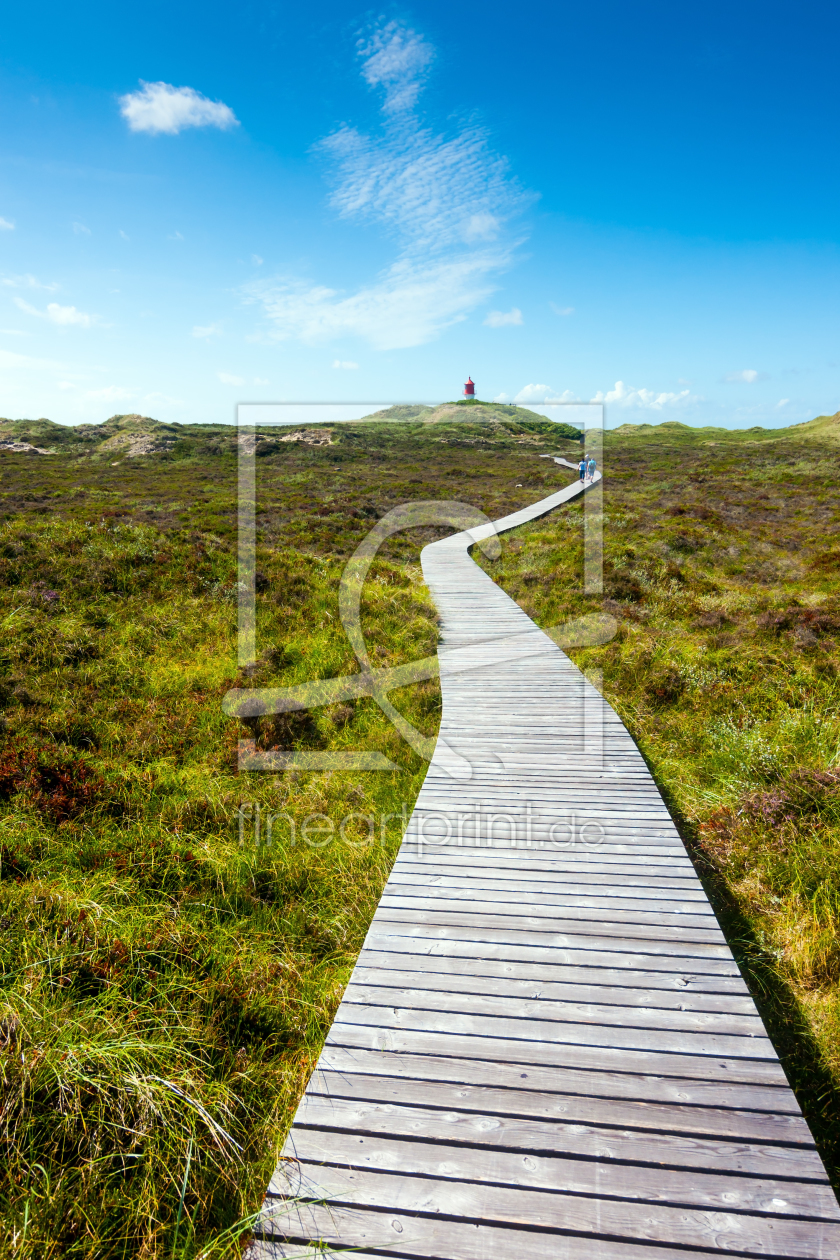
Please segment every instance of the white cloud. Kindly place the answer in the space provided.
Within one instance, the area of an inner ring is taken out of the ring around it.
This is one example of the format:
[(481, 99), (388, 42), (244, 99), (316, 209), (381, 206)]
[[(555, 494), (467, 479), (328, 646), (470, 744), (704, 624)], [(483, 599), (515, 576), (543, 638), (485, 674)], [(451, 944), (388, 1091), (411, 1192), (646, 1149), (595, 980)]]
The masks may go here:
[(599, 390), (591, 401), (619, 405), (623, 407), (653, 410), (661, 410), (669, 407), (689, 404), (700, 400), (698, 396), (692, 396), (687, 388), (678, 393), (668, 392), (658, 392), (626, 385), (623, 381), (618, 381), (612, 390), (605, 392)]
[(353, 361), (343, 361), (336, 358), (332, 363), (332, 368), (342, 370), (358, 370), (359, 364)]
[(370, 87), (383, 87), (385, 91), (384, 109), (390, 113), (410, 110), (415, 105), (428, 69), (434, 57), (434, 51), (419, 34), (394, 20), (375, 30), (368, 38), (360, 38), (357, 43), (358, 54), (363, 58), (362, 75)]
[(511, 325), (523, 325), (522, 311), (514, 307), (509, 312), (493, 311), (489, 312), (483, 323), (487, 326), (496, 328)]
[(273, 340), (297, 338), (310, 345), (353, 335), (364, 337), (378, 350), (404, 349), (429, 342), (443, 329), (465, 319), (468, 312), (488, 298), (492, 290), (486, 275), (497, 263), (481, 255), (442, 260), (431, 266), (406, 260), (393, 264), (377, 282), (346, 298), (325, 286), (310, 286), (296, 281), (257, 283), (245, 289), (246, 295), (260, 301), (271, 324)]
[(217, 322), (207, 326), (193, 326), (192, 331), (193, 338), (208, 339), (222, 334), (222, 326)]
[[(549, 386), (544, 384), (533, 383), (525, 386), (516, 394), (513, 401), (519, 404), (536, 403), (567, 402), (574, 402), (579, 401), (572, 391), (566, 390), (559, 394)], [(508, 401), (507, 396), (500, 396), (495, 401)]]
[(16, 228), (14, 222), (0, 216), (0, 231), (12, 231)]
[(14, 301), (19, 308), (29, 314), (46, 319), (55, 324), (62, 326), (71, 326), (90, 327), (94, 319), (90, 315), (78, 310), (73, 306), (62, 306), (56, 303), (49, 303), (44, 312), (32, 306), (19, 297), (15, 297)]
[(784, 398), (779, 400), (776, 406), (777, 409), (781, 409), (788, 405), (792, 400), (789, 398)]
[(381, 137), (372, 138), (344, 125), (317, 147), (333, 164), (334, 190), (329, 202), (341, 217), (376, 223), (398, 238), (404, 253), (440, 253), (497, 237), (507, 221), (531, 200), (508, 175), (506, 160), (489, 150), (485, 132), (471, 126), (448, 139), (420, 126), (414, 115), (387, 121)]
[(251, 254), (251, 260), (252, 264), (256, 266), (262, 266), (265, 260), (260, 256), (256, 254)]
[(170, 240), (182, 241), (186, 238), (177, 230), (173, 233), (168, 235), (166, 239)]
[(553, 302), (549, 302), (550, 307), (555, 314), (559, 316), (566, 317), (570, 316), (575, 313), (575, 308), (570, 306), (561, 308)]
[(74, 306), (62, 306), (56, 303), (48, 303), (46, 310), (47, 318), (52, 322), (63, 326), (74, 325), (88, 328), (93, 320), (90, 315), (80, 311)]
[(74, 222), (72, 225), (73, 232), (78, 235), (92, 235), (91, 230), (85, 225), (79, 222)]
[(2, 281), (4, 286), (15, 288), (23, 288), (43, 290), (51, 292), (56, 290), (60, 287), (57, 282), (48, 283), (40, 282), (32, 273), (19, 276), (4, 277)]
[(149, 83), (140, 79), (141, 89), (120, 97), (120, 111), (131, 131), (152, 134), (167, 134), (174, 135), (187, 128), (212, 126), (224, 130), (239, 125), (233, 111), (224, 103), (211, 100), (191, 87), (175, 87), (164, 82)]
[(376, 225), (395, 239), (398, 257), (375, 278), (351, 294), (292, 276), (252, 282), (242, 290), (247, 300), (261, 302), (269, 324), (269, 339), (298, 338), (308, 343), (356, 335), (382, 350), (424, 345), (487, 300), (495, 289), (493, 278), (511, 264), (517, 241), (510, 236), (509, 222), (533, 199), (509, 176), (506, 159), (490, 150), (485, 132), (471, 125), (446, 138), (423, 126), (413, 109), (432, 52), (417, 33), (391, 22), (360, 43), (365, 79), (386, 89), (382, 130), (369, 136), (345, 124), (315, 147), (328, 164), (327, 174), (333, 187), (329, 203), (341, 218)]
[(220, 372), (216, 374), (220, 382), (226, 385), (237, 386), (241, 386), (245, 384), (244, 378), (226, 373)]
[(267, 385), (270, 384), (270, 380), (263, 378), (254, 378), (253, 383), (257, 386)]
[(21, 330), (4, 328), (0, 330), (0, 334), (4, 335), (23, 336), (29, 335)]
[(754, 383), (759, 379), (760, 373), (752, 368), (739, 371), (733, 371), (726, 374), (724, 378), (725, 382), (737, 382)]
[(129, 242), (130, 238), (125, 231), (121, 229), (119, 233), (120, 237), (124, 240)]
[(94, 401), (103, 401), (112, 402), (123, 401), (133, 397), (133, 392), (118, 386), (109, 386), (99, 389), (86, 391), (85, 396), (88, 399)]

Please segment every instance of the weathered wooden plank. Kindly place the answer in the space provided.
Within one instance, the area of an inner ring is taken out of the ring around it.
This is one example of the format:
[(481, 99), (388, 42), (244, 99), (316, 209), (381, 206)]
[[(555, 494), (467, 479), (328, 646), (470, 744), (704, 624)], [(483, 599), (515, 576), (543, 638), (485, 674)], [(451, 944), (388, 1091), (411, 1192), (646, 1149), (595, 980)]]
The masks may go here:
[[(330, 1260), (343, 1255), (345, 1260), (356, 1260), (368, 1248), (375, 1248), (376, 1257), (441, 1258), (448, 1260), (504, 1260), (518, 1255), (531, 1260), (593, 1260), (594, 1253), (598, 1260), (658, 1260), (679, 1255), (688, 1260), (720, 1260), (721, 1250), (706, 1250), (715, 1243), (707, 1222), (696, 1231), (700, 1246), (687, 1251), (599, 1236), (497, 1226), (490, 1216), (486, 1222), (455, 1220), (435, 1214), (419, 1216), (403, 1211), (372, 1212), (333, 1203), (326, 1205), (302, 1203), (286, 1208), (280, 1200), (270, 1200), (258, 1226), (259, 1238), (249, 1249), (244, 1260)], [(317, 1252), (302, 1251), (299, 1240), (319, 1239)], [(339, 1251), (336, 1244), (354, 1251)], [(328, 1249), (321, 1250), (321, 1239)]]
[(417, 933), (432, 930), (446, 930), (471, 939), (503, 939), (525, 943), (544, 943), (567, 944), (570, 940), (611, 943), (621, 941), (623, 949), (649, 952), (678, 951), (682, 956), (724, 958), (731, 954), (718, 927), (683, 927), (653, 922), (649, 924), (623, 920), (605, 922), (596, 918), (563, 914), (549, 920), (539, 916), (505, 915), (488, 911), (474, 914), (446, 910), (418, 909), (403, 910), (397, 907), (380, 906), (374, 921), (379, 932), (396, 928)]
[(494, 889), (522, 894), (529, 892), (554, 895), (567, 892), (586, 895), (597, 889), (602, 895), (633, 897), (652, 893), (659, 897), (675, 898), (707, 904), (705, 891), (694, 873), (673, 874), (628, 868), (609, 870), (600, 864), (596, 870), (568, 870), (561, 872), (540, 872), (539, 879), (534, 871), (520, 868), (507, 871), (499, 869), (477, 870), (472, 866), (437, 865), (402, 861), (395, 864), (387, 884), (389, 888), (402, 887)]
[(558, 918), (551, 921), (538, 917), (490, 914), (473, 915), (448, 911), (403, 910), (381, 907), (372, 922), (371, 932), (383, 937), (406, 937), (429, 940), (442, 939), (469, 940), (492, 944), (547, 946), (562, 949), (580, 948), (598, 951), (668, 956), (681, 959), (693, 959), (693, 969), (702, 969), (702, 960), (731, 962), (731, 952), (723, 939), (707, 928), (685, 928), (627, 923), (616, 924), (595, 920)]
[(712, 929), (716, 937), (720, 930), (710, 906), (693, 906), (655, 901), (633, 902), (632, 898), (581, 896), (553, 896), (535, 897), (529, 893), (480, 892), (470, 893), (466, 887), (458, 897), (450, 888), (430, 888), (405, 892), (386, 887), (379, 904), (385, 910), (446, 910), (474, 915), (507, 915), (520, 916), (529, 909), (528, 919), (609, 921), (611, 925), (635, 924)]
[(365, 940), (365, 948), (433, 957), (455, 956), (575, 966), (585, 966), (658, 972), (679, 978), (705, 975), (716, 984), (719, 978), (739, 980), (740, 974), (732, 956), (714, 946), (675, 947), (654, 942), (627, 942), (622, 938), (587, 937), (570, 934), (532, 933), (521, 937), (521, 942), (509, 940), (504, 934), (476, 928), (460, 931), (428, 925), (421, 930), (375, 918)]
[[(303, 1128), (407, 1138), (440, 1144), (444, 1159), (453, 1144), (528, 1152), (534, 1155), (556, 1155), (624, 1164), (721, 1173), (779, 1180), (778, 1185), (789, 1179), (819, 1183), (823, 1169), (813, 1145), (802, 1147), (716, 1137), (664, 1133), (582, 1123), (550, 1122), (502, 1115), (365, 1100), (352, 1100), (307, 1093), (297, 1112), (294, 1127), (285, 1148), (285, 1155), (298, 1157), (297, 1134)], [(840, 1220), (840, 1210), (829, 1186), (821, 1202), (831, 1206), (831, 1219)], [(473, 1154), (473, 1165), (481, 1164), (481, 1154)]]
[(612, 859), (611, 855), (594, 858), (589, 855), (564, 859), (558, 854), (553, 863), (546, 862), (540, 868), (530, 857), (515, 863), (494, 862), (483, 852), (460, 855), (455, 851), (440, 858), (430, 852), (418, 857), (412, 854), (398, 857), (390, 878), (420, 880), (460, 880), (473, 879), (520, 889), (525, 887), (552, 888), (557, 884), (583, 887), (607, 881), (610, 886), (623, 886), (629, 889), (649, 887), (680, 890), (696, 894), (698, 890), (705, 896), (702, 884), (687, 860), (676, 868), (671, 860), (666, 864), (637, 857)]
[(373, 951), (364, 950), (353, 972), (353, 983), (461, 991), (500, 996), (575, 1002), (600, 1003), (678, 1011), (699, 1011), (756, 1017), (755, 1005), (743, 986), (738, 995), (697, 990), (692, 978), (654, 976), (658, 984), (651, 983), (649, 973), (635, 972), (625, 975), (619, 972), (609, 972), (597, 978), (585, 978), (578, 969), (486, 962), (477, 967), (475, 961), (450, 958), (440, 962), (437, 970), (428, 956), (374, 955)]
[[(714, 1073), (733, 1083), (788, 1086), (779, 1061), (701, 1055), (625, 1047), (581, 1045), (570, 1042), (553, 1043), (501, 1035), (463, 1033), (449, 1026), (451, 1019), (440, 1018), (432, 1029), (420, 1026), (423, 1020), (395, 1022), (393, 1027), (357, 1022), (333, 1023), (326, 1042), (331, 1045), (434, 1055), (450, 1055), (467, 1059), (518, 1064), (524, 1072), (531, 1066), (551, 1067), (558, 1073), (568, 1068), (613, 1073), (650, 1074), (705, 1081)], [(405, 1027), (405, 1023), (416, 1023), (416, 1027)]]
[(701, 885), (685, 885), (678, 881), (642, 882), (629, 876), (625, 888), (616, 882), (620, 877), (605, 871), (589, 874), (581, 882), (567, 874), (562, 878), (539, 880), (496, 877), (469, 876), (460, 871), (448, 875), (430, 870), (427, 882), (419, 873), (394, 873), (386, 885), (385, 892), (390, 896), (461, 900), (465, 898), (524, 906), (542, 905), (549, 906), (579, 905), (605, 911), (612, 909), (659, 910), (669, 913), (701, 914), (710, 917), (712, 912)]
[(746, 1213), (645, 1203), (642, 1211), (630, 1211), (627, 1204), (608, 1199), (517, 1189), (505, 1186), (396, 1175), (390, 1173), (292, 1162), (288, 1167), (288, 1196), (328, 1201), (337, 1205), (374, 1208), (388, 1212), (439, 1214), (468, 1221), (485, 1220), (529, 1229), (564, 1230), (683, 1247), (706, 1243), (726, 1252), (736, 1251), (749, 1256), (831, 1257), (835, 1260), (840, 1241), (840, 1223), (822, 1220), (769, 1219)]
[[(449, 1141), (443, 1146), (435, 1133), (430, 1140), (403, 1140), (364, 1129), (306, 1128), (309, 1110), (323, 1124), (324, 1108), (305, 1109), (302, 1120), (297, 1121), (293, 1140), (288, 1143), (283, 1157), (312, 1165), (325, 1163), (404, 1175), (475, 1181), (478, 1169), (484, 1182), (520, 1188), (659, 1204), (679, 1205), (716, 1211), (737, 1211), (786, 1218), (800, 1216), (840, 1222), (840, 1210), (830, 1187), (769, 1177), (728, 1175), (703, 1168), (673, 1169), (644, 1164), (577, 1159), (542, 1153), (542, 1149), (505, 1149), (505, 1133), (495, 1145), (485, 1139), (479, 1148)], [(269, 1185), (268, 1194), (283, 1195), (289, 1190), (289, 1174), (280, 1166)]]
[[(639, 1077), (632, 1086), (624, 1078), (603, 1080), (603, 1074), (565, 1073), (560, 1093), (557, 1080), (538, 1069), (524, 1074), (511, 1068), (508, 1073), (491, 1072), (486, 1064), (475, 1063), (458, 1077), (457, 1066), (448, 1061), (412, 1056), (412, 1062), (395, 1062), (400, 1056), (345, 1050), (327, 1047), (307, 1089), (307, 1098), (317, 1095), (365, 1102), (448, 1109), (545, 1121), (711, 1137), (812, 1146), (812, 1137), (803, 1116), (702, 1104), (707, 1097), (719, 1103), (722, 1096), (734, 1103), (778, 1103), (778, 1095), (767, 1098), (768, 1090), (739, 1088), (737, 1096), (721, 1087), (714, 1093), (693, 1083)], [(624, 1092), (624, 1097), (609, 1097), (610, 1092)], [(646, 1099), (645, 1094), (655, 1094), (655, 1100)], [(701, 1101), (690, 1102), (698, 1093)]]
[(453, 819), (450, 840), (446, 840), (445, 828), (434, 837), (423, 822), (423, 835), (414, 830), (407, 832), (403, 839), (402, 852), (411, 856), (415, 861), (435, 860), (459, 853), (480, 862), (483, 854), (499, 858), (509, 857), (519, 861), (566, 856), (577, 851), (581, 859), (605, 864), (612, 861), (661, 864), (667, 861), (684, 864), (687, 860), (684, 849), (677, 849), (673, 843), (655, 845), (626, 832), (613, 838), (608, 834), (590, 846), (577, 836), (574, 843), (554, 843), (536, 838), (529, 845), (524, 842), (522, 835), (513, 843), (498, 835), (490, 845), (483, 840), (479, 846), (465, 837), (462, 842), (458, 835), (458, 817)]
[(553, 1019), (496, 1015), (484, 1010), (473, 1013), (459, 1009), (464, 1003), (456, 997), (449, 1003), (443, 1001), (443, 995), (435, 995), (438, 1000), (426, 1007), (419, 1004), (423, 999), (418, 996), (416, 1006), (399, 1006), (384, 1001), (380, 1004), (354, 1002), (350, 991), (338, 1008), (333, 1026), (337, 1028), (344, 1023), (371, 1026), (381, 1029), (415, 1029), (444, 1031), (477, 1037), (499, 1037), (520, 1041), (535, 1041), (553, 1046), (603, 1047), (621, 1050), (649, 1050), (665, 1053), (714, 1056), (775, 1062), (775, 1053), (767, 1035), (730, 1035), (698, 1029), (692, 1030), (636, 1027), (619, 1020), (612, 1024), (574, 1021), (570, 1019)]
[(714, 1012), (659, 1008), (648, 1005), (635, 1006), (581, 1001), (565, 997), (558, 999), (522, 991), (505, 995), (491, 990), (477, 994), (469, 982), (455, 984), (451, 977), (448, 989), (441, 985), (427, 988), (415, 975), (411, 986), (385, 985), (377, 976), (366, 980), (359, 976), (357, 969), (344, 995), (344, 1003), (406, 1007), (413, 1010), (422, 1009), (468, 1012), (472, 1015), (491, 1015), (522, 1019), (527, 1018), (614, 1026), (620, 1028), (648, 1028), (717, 1033), (766, 1040), (764, 1027), (757, 1013), (733, 1015)]
[[(623, 1123), (621, 1107), (625, 1102), (647, 1108), (666, 1105), (672, 1118), (666, 1127), (672, 1131), (704, 1131), (706, 1110), (725, 1109), (732, 1117), (742, 1108), (745, 1115), (755, 1115), (757, 1125), (771, 1122), (786, 1125), (792, 1115), (804, 1124), (796, 1099), (782, 1076), (773, 1086), (714, 1078), (694, 1078), (581, 1068), (566, 1063), (547, 1067), (502, 1059), (459, 1058), (457, 1053), (464, 1043), (455, 1040), (451, 1046), (453, 1053), (446, 1056), (397, 1050), (372, 1049), (328, 1043), (324, 1048), (311, 1083), (318, 1093), (321, 1071), (339, 1073), (350, 1079), (355, 1072), (379, 1076), (375, 1089), (384, 1091), (393, 1080), (399, 1088), (413, 1089), (417, 1083), (426, 1081), (455, 1086), (457, 1097), (472, 1097), (472, 1090), (487, 1087), (506, 1092), (535, 1091), (548, 1107), (570, 1107), (566, 1118), (575, 1121), (575, 1099), (588, 1107), (601, 1099), (609, 1108), (616, 1107), (617, 1124)], [(742, 1136), (775, 1140), (763, 1128), (745, 1130)], [(440, 1105), (455, 1105), (455, 1101), (443, 1091)]]

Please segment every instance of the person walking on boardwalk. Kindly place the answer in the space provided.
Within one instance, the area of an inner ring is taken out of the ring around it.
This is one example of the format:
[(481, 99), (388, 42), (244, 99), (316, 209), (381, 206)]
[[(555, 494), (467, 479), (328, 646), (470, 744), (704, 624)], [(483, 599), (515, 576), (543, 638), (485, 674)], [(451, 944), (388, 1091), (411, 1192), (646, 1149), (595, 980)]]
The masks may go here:
[(597, 465), (594, 457), (589, 457), (587, 465), (587, 471), (588, 479), (590, 482), (594, 481), (594, 477)]
[(585, 454), (579, 464), (579, 472), (581, 484), (585, 481), (586, 472), (587, 468), (587, 460)]

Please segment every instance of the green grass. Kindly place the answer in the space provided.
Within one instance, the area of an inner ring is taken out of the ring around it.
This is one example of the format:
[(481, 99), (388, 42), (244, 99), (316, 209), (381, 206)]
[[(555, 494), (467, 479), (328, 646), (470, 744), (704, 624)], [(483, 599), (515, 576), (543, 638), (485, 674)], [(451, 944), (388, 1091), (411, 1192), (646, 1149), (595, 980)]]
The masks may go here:
[[(329, 448), (267, 442), (259, 457), (258, 665), (242, 674), (236, 667), (235, 460), (231, 433), (188, 433), (160, 456), (119, 462), (71, 431), (65, 453), (45, 457), (2, 453), (0, 579), (2, 740), (0, 744), (0, 1010), (2, 1255), (12, 1257), (185, 1257), (235, 1254), (249, 1216), (258, 1208), (296, 1102), (317, 1057), (379, 896), (426, 768), (371, 701), (259, 720), (247, 729), (222, 715), (222, 696), (234, 685), (284, 685), (358, 670), (338, 616), (338, 585), (344, 563), (380, 514), (408, 499), (443, 498), (475, 503), (493, 517), (525, 502), (531, 493), (515, 487), (551, 425), (536, 420), (523, 431), (477, 425), (360, 425), (343, 428)], [(424, 529), (386, 543), (364, 587), (361, 619), (373, 661), (386, 666), (426, 656), (436, 647), (436, 615), (420, 579), (419, 548), (442, 531)], [(253, 735), (261, 748), (378, 749), (399, 769), (373, 774), (236, 774), (236, 744)], [(436, 734), (440, 700), (436, 680), (397, 692), (391, 699), (425, 734)], [(565, 476), (541, 463), (538, 473), (549, 491)], [(328, 820), (344, 831), (322, 847)], [(255, 837), (256, 805), (261, 806), (261, 843)]]
[[(429, 423), (413, 416), (334, 427), (329, 447), (267, 438), (259, 444), (258, 666), (236, 669), (235, 448), (232, 430), (166, 427), (168, 449), (134, 460), (101, 442), (150, 425), (121, 419), (100, 430), (55, 432), (45, 421), (9, 428), (16, 438), (59, 449), (52, 457), (0, 452), (0, 615), (5, 629), (0, 666), (0, 1030), (1, 1256), (32, 1260), (56, 1257), (212, 1258), (238, 1252), (372, 916), (426, 768), (370, 700), (240, 724), (224, 717), (220, 703), (231, 686), (289, 685), (357, 669), (338, 616), (338, 584), (345, 562), (379, 516), (410, 499), (461, 500), (496, 518), (564, 485), (571, 475), (537, 454), (576, 448), (547, 421), (501, 414), (482, 424), (473, 406)], [(699, 866), (831, 1166), (836, 1169), (838, 796), (836, 784), (839, 590), (832, 536), (839, 510), (835, 448), (775, 435), (700, 435), (667, 427), (606, 437), (607, 606), (622, 622), (615, 642), (577, 657), (604, 670), (607, 693), (640, 743)], [(437, 622), (419, 571), (419, 548), (447, 530), (427, 528), (388, 540), (373, 565), (362, 603), (363, 628), (375, 663), (392, 666), (433, 652)], [(549, 625), (602, 605), (580, 594), (580, 506), (574, 505), (516, 533), (491, 571), (534, 617)], [(235, 748), (243, 735), (265, 748), (380, 750), (399, 768), (378, 774), (237, 774)], [(440, 690), (430, 681), (391, 696), (403, 713), (428, 736), (437, 732)]]

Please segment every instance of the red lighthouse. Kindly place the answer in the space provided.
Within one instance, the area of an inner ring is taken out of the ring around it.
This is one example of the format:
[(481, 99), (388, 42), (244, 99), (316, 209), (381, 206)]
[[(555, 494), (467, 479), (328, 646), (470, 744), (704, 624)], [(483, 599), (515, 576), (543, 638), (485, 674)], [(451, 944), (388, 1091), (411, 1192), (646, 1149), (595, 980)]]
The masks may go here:
[(475, 399), (475, 384), (469, 376), (468, 379), (464, 386), (464, 397), (468, 399)]

